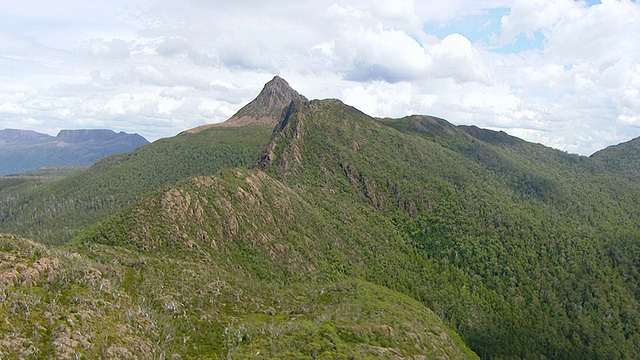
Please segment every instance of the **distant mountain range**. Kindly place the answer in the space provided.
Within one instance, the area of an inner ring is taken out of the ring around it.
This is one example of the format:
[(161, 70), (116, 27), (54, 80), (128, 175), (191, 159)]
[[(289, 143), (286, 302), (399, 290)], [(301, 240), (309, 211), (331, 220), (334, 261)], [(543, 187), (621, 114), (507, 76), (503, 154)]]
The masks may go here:
[(92, 164), (96, 161), (109, 155), (128, 152), (149, 143), (145, 138), (137, 134), (129, 134), (122, 132), (117, 133), (111, 130), (101, 129), (61, 130), (56, 137), (29, 130), (9, 129), (0, 130), (0, 175), (14, 174), (46, 167), (69, 166), (87, 166)]

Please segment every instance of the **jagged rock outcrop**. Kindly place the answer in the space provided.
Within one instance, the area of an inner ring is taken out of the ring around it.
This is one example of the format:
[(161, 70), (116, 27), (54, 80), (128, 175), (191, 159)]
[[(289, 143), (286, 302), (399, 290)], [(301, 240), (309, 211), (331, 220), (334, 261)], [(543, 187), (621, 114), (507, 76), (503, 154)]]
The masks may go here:
[(264, 153), (255, 165), (258, 168), (265, 170), (271, 166), (276, 157), (275, 149), (279, 142), (286, 142), (286, 147), (280, 157), (280, 165), (281, 169), (285, 170), (291, 162), (298, 164), (302, 161), (299, 146), (302, 140), (304, 126), (300, 120), (304, 112), (308, 110), (310, 103), (307, 99), (298, 99), (293, 101), (286, 107), (282, 110), (280, 120), (274, 129), (272, 139), (265, 149)]

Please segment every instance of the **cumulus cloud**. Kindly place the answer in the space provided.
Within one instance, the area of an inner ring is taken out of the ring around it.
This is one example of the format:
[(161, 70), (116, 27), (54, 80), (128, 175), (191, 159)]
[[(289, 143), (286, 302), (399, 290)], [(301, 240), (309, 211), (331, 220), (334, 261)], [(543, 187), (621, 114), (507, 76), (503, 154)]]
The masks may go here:
[(491, 83), (491, 75), (484, 64), (479, 51), (475, 49), (470, 41), (465, 37), (459, 34), (451, 34), (444, 38), (440, 44), (434, 45), (431, 51), (433, 62), (429, 72), (436, 77), (448, 77), (462, 82), (473, 81), (481, 82), (487, 84)]
[[(358, 0), (298, 2), (282, 1), (118, 0), (96, 4), (72, 0), (62, 0), (55, 4), (12, 2), (0, 3), (0, 98), (0, 127), (25, 127), (35, 130), (81, 127), (106, 127), (139, 133), (152, 139), (168, 136), (200, 124), (223, 121), (257, 94), (264, 83), (276, 74), (285, 77), (294, 87), (308, 97), (338, 97), (374, 116), (403, 116), (413, 113), (433, 114), (459, 124), (471, 124), (503, 130), (532, 141), (583, 154), (640, 135), (640, 58), (636, 38), (640, 30), (640, 4), (629, 0), (607, 0), (592, 6), (580, 1), (506, 0), (464, 1)], [(438, 37), (426, 31), (426, 24), (444, 27), (453, 24), (466, 24), (469, 17), (487, 17), (483, 24), (497, 24), (491, 38), (479, 39), (466, 31), (453, 31)], [(523, 38), (537, 45), (522, 48)]]
[[(640, 61), (640, 54), (637, 50), (636, 34), (640, 31), (640, 7), (637, 3), (625, 0), (619, 1), (606, 1), (589, 7), (586, 3), (562, 0), (553, 2), (541, 1), (515, 1), (511, 8), (510, 14), (502, 18), (502, 31), (501, 40), (505, 42), (514, 41), (521, 33), (530, 36), (536, 31), (544, 35), (544, 47), (540, 50), (521, 54), (522, 61), (508, 65), (510, 74), (501, 77), (516, 88), (520, 96), (527, 100), (527, 106), (548, 119), (544, 123), (547, 133), (546, 138), (537, 137), (548, 144), (568, 150), (585, 154), (607, 145), (606, 141), (619, 142), (639, 134), (631, 128), (640, 109), (633, 90), (638, 88), (637, 77)], [(543, 105), (554, 112), (545, 114), (541, 109)]]
[(389, 82), (395, 82), (413, 79), (425, 73), (432, 60), (419, 43), (402, 31), (392, 30), (379, 29), (359, 29), (359, 31), (345, 31), (333, 52), (349, 67), (345, 74), (345, 78), (357, 81), (382, 80)]
[[(484, 65), (479, 52), (467, 38), (460, 34), (451, 34), (440, 41), (422, 42), (405, 29), (389, 28), (385, 27), (385, 22), (364, 10), (352, 7), (345, 7), (333, 4), (326, 12), (340, 25), (332, 40), (315, 45), (313, 49), (318, 51), (319, 57), (325, 56), (324, 62), (344, 71), (345, 79), (361, 82), (382, 80), (392, 83), (403, 81), (422, 81), (426, 78), (451, 78), (460, 82), (472, 81), (491, 82), (490, 75)], [(412, 17), (405, 14), (400, 17), (408, 19)]]

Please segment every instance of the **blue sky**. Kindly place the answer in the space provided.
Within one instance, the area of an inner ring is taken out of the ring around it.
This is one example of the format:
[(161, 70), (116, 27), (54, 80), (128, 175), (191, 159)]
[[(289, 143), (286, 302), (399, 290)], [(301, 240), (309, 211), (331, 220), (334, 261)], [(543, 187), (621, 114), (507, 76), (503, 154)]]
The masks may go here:
[(535, 39), (528, 39), (523, 33), (518, 37), (517, 41), (512, 44), (504, 45), (497, 44), (492, 38), (501, 33), (501, 18), (509, 14), (510, 10), (508, 7), (500, 8), (488, 9), (481, 14), (465, 16), (460, 18), (451, 19), (445, 23), (435, 21), (425, 24), (424, 31), (429, 34), (432, 34), (442, 39), (453, 33), (458, 33), (463, 35), (475, 44), (481, 44), (494, 51), (514, 52), (518, 52), (533, 48), (542, 49), (542, 37), (537, 35)]
[[(511, 10), (508, 6), (485, 9), (479, 14), (468, 15), (457, 18), (450, 19), (444, 23), (437, 21), (432, 21), (425, 24), (424, 29), (426, 33), (434, 35), (441, 39), (453, 33), (458, 33), (463, 35), (475, 44), (483, 46), (492, 51), (503, 53), (518, 53), (529, 50), (543, 50), (544, 46), (544, 34), (540, 30), (532, 32), (531, 34), (519, 34), (513, 41), (503, 44), (499, 43), (496, 39), (501, 32), (501, 20), (503, 16), (508, 16)], [(591, 7), (591, 6), (601, 4), (601, 0), (588, 0), (584, 2), (586, 6)]]
[(604, 147), (640, 136), (640, 4), (630, 0), (581, 1), (565, 0), (420, 0), (236, 1), (208, 0), (114, 0), (106, 2), (29, 0), (0, 3), (0, 128), (23, 128), (54, 134), (65, 128), (110, 128), (117, 131), (137, 132), (153, 141), (199, 125), (224, 121), (256, 95), (266, 81), (279, 74), (308, 98), (338, 98), (374, 116), (399, 117), (416, 113), (440, 116), (455, 124), (471, 124), (503, 131), (522, 138), (585, 156)]

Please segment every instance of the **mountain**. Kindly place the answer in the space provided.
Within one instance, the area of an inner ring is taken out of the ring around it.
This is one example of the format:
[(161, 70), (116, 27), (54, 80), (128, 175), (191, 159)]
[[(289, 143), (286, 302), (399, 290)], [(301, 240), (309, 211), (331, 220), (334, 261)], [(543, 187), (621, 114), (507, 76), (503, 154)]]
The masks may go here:
[(591, 155), (591, 157), (605, 163), (607, 167), (608, 167), (614, 171), (626, 174), (628, 176), (633, 180), (640, 181), (640, 136), (627, 142), (605, 148)]
[(184, 133), (172, 138), (161, 139), (127, 153), (108, 156), (87, 169), (43, 185), (41, 179), (27, 176), (0, 178), (0, 192), (3, 196), (0, 201), (0, 229), (46, 242), (63, 242), (79, 234), (82, 229), (130, 204), (143, 194), (192, 176), (215, 174), (220, 168), (250, 165), (260, 153), (269, 140), (272, 128), (262, 125), (251, 125), (240, 128), (232, 127), (216, 127), (196, 133)]
[[(419, 115), (396, 119), (376, 119), (335, 99), (311, 100), (299, 97), (282, 107), (276, 125), (216, 126), (150, 144), (131, 153), (107, 158), (87, 169), (50, 183), (0, 182), (0, 229), (57, 245), (41, 245), (9, 235), (2, 237), (4, 290), (24, 307), (3, 308), (5, 324), (2, 355), (37, 349), (50, 355), (67, 348), (70, 355), (97, 357), (127, 356), (241, 358), (474, 358), (474, 353), (483, 358), (638, 358), (640, 346), (640, 240), (639, 220), (640, 184), (598, 158), (573, 155), (490, 130), (453, 125), (443, 119)], [(263, 92), (258, 97), (265, 108), (281, 97)], [(253, 114), (268, 113), (258, 106)]]
[(44, 134), (29, 130), (9, 129), (0, 130), (0, 140), (2, 143), (11, 142), (25, 142), (23, 143), (34, 142), (36, 143), (43, 140), (45, 141), (48, 140), (52, 137), (51, 136)]
[(109, 155), (128, 152), (149, 142), (138, 134), (115, 133), (111, 130), (61, 130), (56, 137), (27, 130), (6, 129), (0, 131), (0, 175), (12, 174), (49, 167), (72, 166), (88, 166), (96, 161)]
[[(269, 141), (274, 125), (278, 120), (284, 107), (294, 99), (306, 99), (291, 88), (285, 80), (277, 76), (266, 84), (258, 96), (223, 124), (243, 124), (236, 126), (207, 125), (186, 131), (173, 138), (162, 139), (125, 154), (107, 157), (85, 171), (42, 187), (40, 178), (26, 177), (6, 179), (0, 178), (0, 191), (6, 195), (0, 202), (0, 229), (49, 242), (59, 242), (77, 235), (82, 228), (128, 205), (140, 196), (162, 186), (176, 183), (182, 179), (200, 175), (212, 175), (221, 168), (251, 165), (260, 154)], [(56, 211), (44, 211), (45, 207)]]
[(265, 84), (262, 90), (256, 98), (242, 108), (228, 120), (222, 123), (203, 125), (187, 131), (187, 132), (194, 133), (213, 127), (223, 126), (228, 127), (244, 126), (250, 124), (261, 124), (273, 127), (278, 123), (283, 109), (289, 105), (293, 100), (306, 100), (306, 98), (290, 87), (287, 81), (276, 75), (272, 80)]

